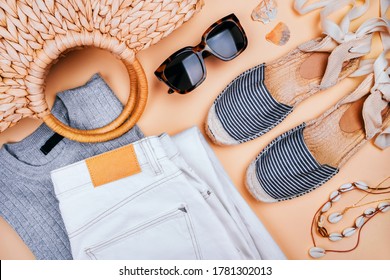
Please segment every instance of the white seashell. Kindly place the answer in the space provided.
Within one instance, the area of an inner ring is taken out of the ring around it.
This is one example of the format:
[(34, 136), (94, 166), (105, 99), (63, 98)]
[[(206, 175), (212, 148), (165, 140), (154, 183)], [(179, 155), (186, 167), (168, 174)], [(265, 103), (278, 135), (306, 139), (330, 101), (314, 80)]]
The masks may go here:
[(327, 202), (323, 207), (321, 210), (322, 214), (323, 213), (329, 210), (331, 206), (331, 202)]
[(328, 221), (333, 224), (338, 223), (343, 217), (344, 216), (340, 213), (336, 212), (331, 214), (328, 216)]
[(311, 247), (309, 251), (309, 255), (313, 258), (320, 258), (324, 256), (326, 252), (325, 251), (325, 250), (319, 247)]
[(390, 203), (388, 202), (382, 202), (378, 205), (378, 209), (382, 212), (384, 213), (390, 210)]
[(272, 20), (276, 18), (277, 12), (277, 4), (275, 0), (263, 0), (265, 1), (260, 1), (260, 3), (253, 9), (252, 14), (251, 16), (254, 21), (260, 21), (264, 23), (264, 24), (268, 24)]
[(340, 192), (347, 192), (353, 189), (355, 187), (350, 183), (346, 183), (348, 184), (343, 184), (339, 189)]
[(319, 219), (318, 220), (318, 224), (317, 222), (318, 226), (321, 226), (319, 227), (323, 226), (325, 218), (324, 215), (320, 215)]
[(330, 201), (335, 202), (336, 202), (340, 200), (341, 196), (341, 194), (339, 194), (339, 195), (335, 197), (335, 198)]
[(339, 233), (331, 233), (328, 238), (330, 239), (328, 240), (335, 241), (333, 242), (341, 240), (343, 237), (343, 235)]
[(355, 225), (358, 229), (359, 228), (363, 225), (365, 221), (363, 216), (359, 216), (355, 221)]
[(361, 181), (356, 181), (358, 182), (354, 182), (355, 186), (360, 189), (362, 190), (366, 190), (368, 189), (368, 185), (365, 183)]
[(371, 207), (372, 208), (368, 208), (364, 211), (365, 217), (370, 217), (375, 213), (376, 209)]
[(338, 192), (340, 191), (335, 191), (330, 194), (330, 199), (333, 203), (334, 202), (338, 201), (341, 197), (340, 193)]
[(342, 233), (344, 237), (349, 237), (353, 235), (356, 231), (356, 229), (351, 227), (349, 228), (344, 229)]

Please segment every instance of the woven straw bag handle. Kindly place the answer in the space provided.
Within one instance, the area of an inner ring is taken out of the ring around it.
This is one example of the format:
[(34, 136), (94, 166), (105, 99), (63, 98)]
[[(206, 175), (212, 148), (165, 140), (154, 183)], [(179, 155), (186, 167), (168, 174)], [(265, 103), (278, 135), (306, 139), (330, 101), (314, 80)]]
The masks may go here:
[(53, 115), (51, 113), (43, 117), (43, 120), (47, 126), (57, 133), (69, 139), (79, 142), (105, 142), (116, 138), (122, 135), (131, 129), (137, 122), (145, 109), (148, 97), (148, 87), (146, 77), (142, 67), (138, 60), (136, 58), (133, 63), (126, 65), (130, 79), (130, 94), (127, 102), (121, 114), (114, 121), (103, 127), (91, 130), (82, 130), (73, 128), (62, 123)]
[[(142, 114), (146, 105), (148, 92), (145, 74), (140, 64), (135, 58), (135, 53), (159, 41), (192, 17), (203, 5), (203, 0), (44, 0), (1, 0), (0, 5), (0, 132), (14, 125), (22, 119), (27, 117), (40, 118), (54, 131), (70, 139), (81, 142), (101, 142), (116, 138), (131, 129), (136, 123)], [(73, 48), (92, 46), (110, 51), (126, 65), (131, 81), (131, 91), (128, 101), (119, 117), (105, 127), (87, 131), (75, 129), (63, 124), (51, 114), (45, 99), (44, 88), (46, 76), (51, 66), (62, 55)]]

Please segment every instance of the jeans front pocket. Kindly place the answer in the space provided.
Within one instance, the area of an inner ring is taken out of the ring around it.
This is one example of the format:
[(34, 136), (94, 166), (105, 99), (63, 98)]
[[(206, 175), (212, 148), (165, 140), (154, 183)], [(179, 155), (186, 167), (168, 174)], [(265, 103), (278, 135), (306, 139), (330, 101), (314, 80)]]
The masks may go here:
[(201, 259), (201, 254), (194, 231), (188, 207), (184, 204), (181, 204), (176, 207), (147, 221), (141, 223), (109, 239), (89, 247), (85, 251), (88, 256), (92, 259), (99, 260), (119, 260), (126, 259), (143, 260), (152, 259), (156, 260), (163, 259)]

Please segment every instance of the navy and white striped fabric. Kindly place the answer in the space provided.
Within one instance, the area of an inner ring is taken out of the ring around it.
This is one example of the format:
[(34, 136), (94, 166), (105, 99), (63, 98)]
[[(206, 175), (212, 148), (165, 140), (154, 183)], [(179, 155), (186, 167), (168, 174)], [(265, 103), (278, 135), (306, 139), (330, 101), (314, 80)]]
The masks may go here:
[(318, 163), (308, 149), (304, 141), (303, 131), (306, 125), (304, 123), (299, 126), (283, 134), (271, 142), (259, 155), (256, 160), (256, 176), (261, 186), (266, 193), (273, 198), (280, 201), (290, 199), (307, 193), (320, 186), (338, 173), (338, 169), (327, 165), (322, 165)]
[(292, 110), (291, 106), (285, 105), (278, 102), (273, 98), (267, 89), (264, 84), (264, 75), (265, 65), (261, 64), (244, 72), (231, 82), (218, 97), (214, 103), (217, 116), (226, 132), (234, 139), (241, 143), (254, 139), (265, 133), (281, 122)]

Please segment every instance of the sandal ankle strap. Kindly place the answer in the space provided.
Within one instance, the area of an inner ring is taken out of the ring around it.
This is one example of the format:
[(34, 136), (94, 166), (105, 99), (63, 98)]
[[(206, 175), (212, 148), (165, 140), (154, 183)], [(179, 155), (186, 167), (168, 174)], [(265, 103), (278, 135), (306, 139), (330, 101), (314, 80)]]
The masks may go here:
[[(375, 61), (373, 69), (374, 73), (369, 74), (357, 88), (349, 95), (340, 102), (338, 106), (354, 102), (366, 95), (369, 95), (364, 102), (362, 112), (365, 128), (366, 138), (370, 139), (383, 130), (383, 122), (382, 111), (389, 105), (390, 99), (390, 68), (386, 56), (386, 51), (384, 51)], [(383, 149), (390, 146), (390, 131), (387, 127), (377, 138), (376, 145)]]
[[(307, 0), (295, 0), (295, 9), (302, 14), (321, 8), (321, 21), (323, 33), (327, 35), (322, 41), (314, 41), (301, 45), (300, 49), (307, 52), (320, 51), (324, 51), (331, 52), (326, 70), (320, 85), (320, 89), (326, 89), (336, 84), (343, 67), (343, 63), (352, 59), (361, 57), (369, 53), (371, 49), (372, 37), (373, 33), (380, 32), (385, 49), (390, 45), (388, 36), (389, 30), (389, 21), (385, 18), (385, 14), (389, 5), (387, 0), (381, 0), (380, 6), (382, 18), (373, 18), (366, 21), (354, 32), (349, 31), (351, 21), (360, 17), (368, 10), (370, 1), (366, 0), (363, 5), (357, 6), (355, 0), (321, 0), (305, 7)], [(349, 5), (353, 5), (351, 9), (344, 17), (339, 25), (327, 18), (331, 14), (339, 9)], [(366, 71), (367, 65), (364, 65)]]

